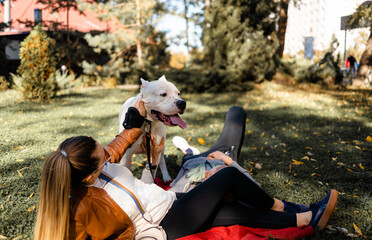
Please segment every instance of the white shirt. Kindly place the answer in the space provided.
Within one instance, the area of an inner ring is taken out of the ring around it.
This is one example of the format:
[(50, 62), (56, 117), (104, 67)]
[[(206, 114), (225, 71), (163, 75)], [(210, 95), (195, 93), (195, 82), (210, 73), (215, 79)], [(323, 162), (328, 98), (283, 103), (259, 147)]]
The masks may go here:
[[(109, 163), (104, 166), (103, 172), (108, 174), (114, 179), (130, 190), (141, 201), (142, 205), (150, 215), (154, 224), (159, 225), (176, 199), (176, 194), (170, 191), (166, 191), (153, 183), (147, 184), (134, 177), (130, 170), (121, 165), (113, 163)], [(98, 178), (92, 186), (104, 189), (108, 194), (123, 210), (133, 222), (135, 229), (135, 235), (147, 229), (149, 223), (142, 216), (134, 200), (127, 193), (113, 185), (102, 179)]]

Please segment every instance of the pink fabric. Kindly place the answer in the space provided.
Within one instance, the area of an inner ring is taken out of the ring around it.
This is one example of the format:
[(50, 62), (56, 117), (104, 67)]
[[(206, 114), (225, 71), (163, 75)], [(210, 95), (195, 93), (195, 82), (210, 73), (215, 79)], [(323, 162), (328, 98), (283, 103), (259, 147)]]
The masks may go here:
[(269, 237), (277, 239), (288, 239), (288, 240), (304, 238), (313, 234), (313, 226), (308, 226), (304, 228), (294, 227), (287, 228), (281, 229), (270, 229), (252, 228), (236, 225), (227, 227), (216, 227), (204, 232), (195, 234), (180, 238), (177, 240), (211, 240), (209, 239), (218, 240), (260, 240), (269, 238)]

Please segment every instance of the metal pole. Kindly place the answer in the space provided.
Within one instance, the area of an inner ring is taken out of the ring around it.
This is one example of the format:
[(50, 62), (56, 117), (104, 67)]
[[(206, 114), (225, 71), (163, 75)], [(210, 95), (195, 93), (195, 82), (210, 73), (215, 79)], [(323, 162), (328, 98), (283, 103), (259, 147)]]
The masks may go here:
[(343, 66), (346, 67), (346, 45), (347, 33), (347, 29), (345, 29), (345, 34), (344, 49), (344, 61)]
[[(5, 0), (4, 3), (4, 23), (9, 24), (11, 23), (11, 14), (10, 10), (11, 12), (10, 5), (10, 0)], [(10, 26), (6, 28), (5, 27), (5, 31), (9, 31), (10, 30)]]

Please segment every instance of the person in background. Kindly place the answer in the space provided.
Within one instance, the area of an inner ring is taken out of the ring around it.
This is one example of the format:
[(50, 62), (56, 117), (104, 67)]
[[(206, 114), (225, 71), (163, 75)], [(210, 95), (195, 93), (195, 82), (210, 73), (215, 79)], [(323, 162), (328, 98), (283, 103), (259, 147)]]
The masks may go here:
[(349, 71), (351, 71), (352, 77), (353, 79), (353, 75), (354, 77), (356, 71), (356, 67), (355, 67), (357, 63), (357, 62), (355, 58), (352, 54), (353, 53), (350, 53), (347, 59), (349, 63)]

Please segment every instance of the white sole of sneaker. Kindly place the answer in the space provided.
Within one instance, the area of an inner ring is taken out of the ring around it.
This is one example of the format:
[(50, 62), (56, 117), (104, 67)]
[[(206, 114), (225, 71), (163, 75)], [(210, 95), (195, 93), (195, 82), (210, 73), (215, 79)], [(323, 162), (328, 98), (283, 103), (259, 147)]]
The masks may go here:
[(192, 150), (194, 155), (198, 155), (200, 152), (197, 148), (190, 146), (186, 140), (186, 139), (183, 138), (178, 136), (174, 136), (172, 140), (173, 144), (185, 154), (187, 149), (191, 149)]

